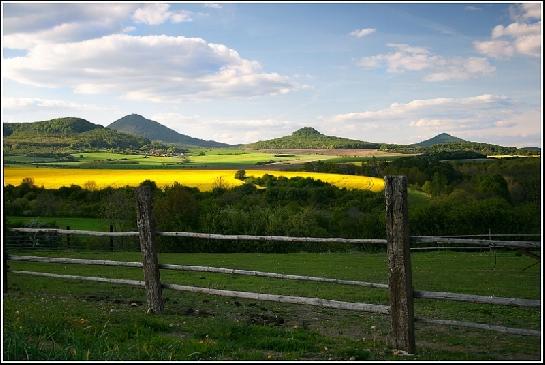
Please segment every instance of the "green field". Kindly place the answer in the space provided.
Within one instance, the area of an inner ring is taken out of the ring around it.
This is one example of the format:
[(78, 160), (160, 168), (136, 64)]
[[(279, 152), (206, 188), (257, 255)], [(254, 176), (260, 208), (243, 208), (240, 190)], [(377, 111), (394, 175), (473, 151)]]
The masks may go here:
[[(383, 315), (193, 294), (165, 290), (165, 315), (144, 315), (145, 294), (142, 289), (95, 283), (87, 283), (9, 274), (9, 294), (4, 301), (4, 357), (11, 360), (61, 360), (80, 359), (105, 360), (128, 359), (194, 360), (198, 359), (223, 360), (235, 359), (258, 360), (276, 359), (363, 360), (403, 359), (412, 360), (465, 360), (540, 359), (540, 340), (535, 337), (508, 335), (490, 331), (416, 324), (417, 355), (399, 358), (387, 347), (388, 317)], [(436, 252), (412, 254), (414, 289), (528, 298), (540, 298), (540, 274), (538, 265), (523, 271), (534, 260), (511, 252), (498, 252), (496, 266), (491, 253), (467, 253)], [(387, 282), (387, 261), (384, 253), (347, 253), (249, 254), (186, 254), (166, 253), (159, 255), (162, 263), (193, 264), (381, 282)], [(386, 290), (322, 283), (314, 283), (241, 276), (161, 270), (161, 278), (165, 282), (224, 289), (304, 296), (382, 304), (387, 304)], [(524, 328), (540, 329), (540, 313), (537, 309), (431, 300), (415, 300), (415, 313), (420, 317), (462, 320)], [(141, 269), (54, 264), (10, 262), (11, 269), (135, 279), (142, 279)], [(32, 252), (33, 254), (132, 261), (140, 260), (140, 252)], [(57, 311), (60, 303), (64, 311)]]
[(335, 155), (304, 154), (298, 154), (282, 156), (281, 154), (277, 155), (272, 153), (256, 152), (242, 152), (235, 154), (224, 154), (211, 150), (211, 151), (202, 156), (198, 155), (193, 155), (189, 157), (189, 162), (185, 165), (198, 167), (199, 166), (209, 166), (214, 167), (240, 165), (249, 165), (249, 166), (271, 161), (291, 164), (296, 163), (302, 163), (312, 161), (325, 160), (335, 158)]
[(126, 154), (107, 152), (86, 152), (70, 154), (77, 161), (64, 161), (46, 157), (35, 157), (24, 155), (10, 155), (5, 158), (8, 164), (23, 165), (27, 164), (79, 168), (126, 168), (130, 169), (149, 168), (181, 168), (186, 167), (190, 168), (207, 167), (221, 168), (246, 167), (267, 164), (274, 162), (291, 164), (330, 159), (337, 157), (333, 154), (329, 155), (317, 154), (311, 152), (307, 153), (288, 154), (284, 156), (271, 153), (243, 150), (235, 148), (217, 148), (212, 149), (193, 149), (183, 156), (157, 156), (137, 154)]

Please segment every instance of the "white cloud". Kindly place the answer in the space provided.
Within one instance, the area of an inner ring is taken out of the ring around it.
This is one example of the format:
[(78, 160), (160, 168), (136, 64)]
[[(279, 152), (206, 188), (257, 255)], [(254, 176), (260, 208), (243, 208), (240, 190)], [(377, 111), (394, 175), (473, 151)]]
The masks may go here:
[(541, 53), (541, 45), (542, 41), (541, 32), (542, 25), (541, 20), (541, 3), (532, 4), (526, 3), (512, 7), (511, 18), (516, 21), (506, 26), (498, 25), (493, 28), (491, 32), (491, 40), (487, 41), (474, 41), (473, 45), (476, 51), (487, 56), (497, 58), (507, 58), (517, 54), (535, 57), (539, 57)]
[(10, 112), (23, 111), (27, 111), (30, 109), (49, 108), (72, 109), (77, 110), (79, 109), (94, 110), (104, 109), (94, 105), (77, 103), (64, 100), (36, 98), (23, 98), (7, 97), (2, 99), (2, 110)]
[(487, 56), (495, 58), (508, 58), (512, 56), (515, 51), (515, 47), (509, 41), (501, 40), (489, 40), (491, 41), (474, 42), (474, 47), (476, 51)]
[(449, 124), (449, 121), (440, 119), (418, 119), (417, 121), (413, 121), (409, 124), (410, 126), (421, 127), (441, 127), (445, 126)]
[(537, 2), (532, 3), (527, 3), (517, 4), (510, 7), (510, 14), (512, 19), (516, 21), (525, 21), (535, 19), (541, 20), (541, 3)]
[(4, 77), (25, 84), (46, 87), (70, 87), (77, 93), (114, 93), (130, 99), (157, 101), (178, 101), (182, 99), (201, 99), (231, 97), (248, 97), (288, 93), (297, 86), (286, 77), (278, 74), (263, 72), (259, 62), (242, 58), (236, 51), (221, 44), (208, 43), (200, 38), (173, 37), (164, 35), (158, 36), (134, 36), (123, 34), (117, 34), (95, 39), (72, 43), (41, 45), (32, 48), (27, 55), (4, 60)]
[(427, 48), (421, 47), (416, 47), (405, 44), (391, 44), (386, 45), (394, 50), (392, 52), (365, 57), (359, 60), (358, 65), (364, 68), (370, 69), (379, 67), (385, 65), (388, 72), (395, 73), (409, 71), (425, 71), (428, 73), (423, 80), (433, 82), (437, 81), (456, 80), (463, 80), (477, 77), (495, 72), (495, 69), (485, 58), (474, 57), (464, 58), (459, 57), (447, 58), (431, 53)]
[(37, 45), (48, 43), (68, 42), (94, 38), (120, 31), (124, 28), (123, 21), (127, 19), (137, 5), (133, 4), (119, 4), (82, 3), (78, 4), (62, 3), (39, 4), (25, 3), (4, 4), (3, 21), (4, 28), (3, 43), (4, 47), (15, 49), (29, 49)]
[(378, 120), (388, 120), (392, 118), (396, 118), (401, 116), (416, 115), (422, 111), (433, 112), (436, 114), (448, 114), (458, 109), (462, 111), (470, 109), (476, 105), (483, 107), (496, 108), (509, 101), (507, 98), (489, 94), (484, 94), (476, 96), (463, 98), (444, 98), (416, 99), (406, 103), (393, 103), (387, 108), (381, 109), (374, 111), (368, 111), (352, 113), (340, 114), (334, 117), (334, 120), (338, 122), (351, 121)]
[(223, 6), (217, 3), (205, 3), (204, 6), (208, 8), (219, 9), (223, 8), (221, 7)]
[(164, 23), (169, 20), (174, 23), (187, 22), (192, 21), (191, 12), (183, 10), (174, 12), (169, 10), (171, 6), (168, 4), (149, 3), (135, 10), (133, 16), (133, 20), (138, 23), (143, 23), (149, 25), (158, 25)]
[(446, 60), (442, 59), (438, 60), (436, 65), (434, 65), (434, 70), (424, 78), (424, 80), (433, 82), (437, 81), (458, 80), (464, 80), (492, 73), (495, 71), (495, 67), (491, 65), (485, 58), (473, 57), (468, 58), (455, 58)]
[(467, 11), (481, 11), (482, 9), (482, 8), (474, 6), (469, 5), (471, 6), (466, 6), (463, 8)]
[[(383, 109), (362, 111), (335, 115), (329, 121), (334, 123), (341, 130), (354, 130), (354, 138), (366, 139), (372, 141), (394, 143), (414, 143), (443, 132), (449, 133), (475, 141), (495, 143), (508, 143), (512, 145), (526, 145), (530, 143), (535, 144), (532, 140), (519, 137), (523, 134), (530, 136), (534, 136), (540, 132), (540, 117), (539, 108), (529, 106), (503, 96), (485, 94), (469, 97), (417, 99), (404, 103), (394, 103)], [(393, 140), (393, 129), (400, 132), (397, 140)], [(379, 124), (380, 128), (369, 128), (368, 124)]]
[(529, 19), (533, 18), (537, 19), (541, 19), (541, 8), (542, 4), (538, 2), (539, 3), (525, 3), (521, 4), (521, 5), (523, 12), (523, 16), (525, 19)]
[(31, 122), (39, 120), (47, 120), (67, 116), (75, 116), (84, 118), (94, 122), (94, 116), (99, 115), (109, 115), (111, 108), (89, 104), (56, 99), (30, 98), (4, 97), (2, 100), (2, 117), (4, 122)]
[(122, 29), (122, 33), (129, 33), (134, 31), (135, 29), (136, 31), (136, 27), (132, 26), (128, 26)]
[(349, 35), (359, 38), (362, 38), (376, 32), (376, 29), (374, 28), (363, 28), (361, 29), (357, 29), (349, 33)]

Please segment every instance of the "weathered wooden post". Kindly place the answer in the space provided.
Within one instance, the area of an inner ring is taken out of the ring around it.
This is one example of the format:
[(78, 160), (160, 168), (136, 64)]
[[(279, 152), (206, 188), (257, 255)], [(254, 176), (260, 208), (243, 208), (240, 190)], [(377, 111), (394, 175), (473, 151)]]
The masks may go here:
[(147, 296), (148, 313), (162, 313), (164, 306), (162, 298), (162, 292), (155, 240), (156, 236), (155, 227), (152, 214), (152, 197), (153, 191), (151, 187), (147, 185), (142, 185), (136, 190), (137, 210), (137, 222), (139, 233), (140, 246), (143, 257), (143, 266), (145, 285)]
[(410, 353), (415, 353), (414, 316), (413, 299), (412, 276), (410, 254), (410, 240), (408, 223), (407, 176), (385, 176), (386, 226), (387, 248), (389, 268), (389, 288), (391, 324), (391, 339), (393, 347)]

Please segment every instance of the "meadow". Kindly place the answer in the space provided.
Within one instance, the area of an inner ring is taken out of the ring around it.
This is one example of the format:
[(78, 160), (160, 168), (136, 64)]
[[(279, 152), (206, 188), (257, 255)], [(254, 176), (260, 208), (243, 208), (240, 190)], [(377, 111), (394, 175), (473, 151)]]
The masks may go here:
[(188, 151), (182, 155), (160, 156), (141, 154), (132, 154), (108, 152), (83, 152), (69, 154), (70, 160), (52, 157), (39, 157), (28, 155), (7, 155), (5, 159), (8, 165), (27, 165), (57, 167), (90, 168), (114, 168), (137, 169), (162, 168), (178, 168), (182, 167), (193, 168), (233, 168), (272, 164), (299, 164), (304, 162), (326, 160), (334, 158), (338, 155), (333, 150), (328, 154), (311, 151), (300, 151), (296, 153), (277, 153), (231, 148), (215, 148), (211, 149), (195, 148)]
[[(118, 359), (191, 360), (438, 360), (537, 360), (540, 356), (539, 338), (504, 334), (482, 330), (416, 324), (417, 354), (413, 356), (397, 356), (387, 345), (388, 317), (383, 315), (213, 296), (164, 290), (165, 313), (158, 316), (145, 315), (145, 294), (142, 289), (106, 284), (33, 277), (10, 273), (9, 278), (9, 295), (4, 298), (4, 357), (10, 360), (114, 360)], [(465, 253), (443, 252), (417, 253), (412, 255), (414, 286), (420, 290), (441, 290), (486, 295), (538, 298), (540, 283), (539, 266), (523, 270), (533, 259), (507, 251), (497, 253), (496, 264), (491, 253)], [(380, 282), (387, 282), (387, 259), (385, 253), (350, 252), (345, 253), (239, 254), (191, 254), (161, 253), (161, 263), (205, 265)], [(386, 290), (321, 283), (313, 283), (242, 276), (162, 270), (161, 277), (165, 282), (214, 288), (306, 296), (381, 304), (387, 304)], [(517, 327), (540, 328), (540, 314), (538, 309), (431, 300), (415, 300), (415, 314), (422, 317), (473, 321)], [(142, 271), (138, 269), (76, 265), (10, 262), (10, 269), (134, 279), (142, 280)], [(13, 251), (45, 256), (112, 259), (126, 261), (138, 261), (141, 254), (137, 252)]]
[(230, 147), (228, 148), (192, 148), (181, 154), (174, 154), (162, 156), (133, 153), (118, 153), (105, 151), (72, 153), (68, 155), (69, 159), (64, 156), (24, 154), (14, 154), (6, 153), (4, 163), (8, 166), (36, 166), (86, 168), (145, 169), (200, 168), (245, 168), (259, 166), (289, 166), (303, 164), (307, 162), (326, 161), (344, 162), (348, 160), (361, 161), (375, 157), (379, 159), (389, 159), (407, 156), (407, 154), (385, 152), (378, 150), (342, 150), (308, 149), (280, 150), (255, 150)]
[[(81, 169), (9, 167), (4, 167), (4, 186), (9, 184), (18, 185), (26, 178), (32, 178), (35, 185), (47, 188), (57, 188), (73, 184), (91, 188), (134, 186), (138, 186), (143, 180), (152, 180), (160, 187), (171, 185), (176, 181), (185, 186), (196, 187), (203, 191), (211, 191), (215, 186), (232, 187), (243, 185), (242, 181), (234, 178), (236, 170), (207, 170), (191, 169), (159, 170), (155, 169), (147, 170), (101, 169)], [(383, 190), (384, 184), (383, 179), (361, 176), (322, 173), (266, 170), (247, 170), (246, 176), (259, 177), (268, 174), (277, 177), (283, 176), (288, 178), (295, 177), (308, 177), (332, 184), (338, 187), (353, 189), (363, 189), (377, 192)]]

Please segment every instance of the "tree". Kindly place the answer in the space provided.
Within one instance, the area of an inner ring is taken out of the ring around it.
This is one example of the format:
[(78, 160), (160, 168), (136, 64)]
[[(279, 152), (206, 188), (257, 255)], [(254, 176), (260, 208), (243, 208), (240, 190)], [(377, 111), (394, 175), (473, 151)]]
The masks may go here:
[(242, 180), (243, 182), (246, 178), (246, 171), (242, 169), (238, 170), (237, 170), (235, 174), (235, 179)]

